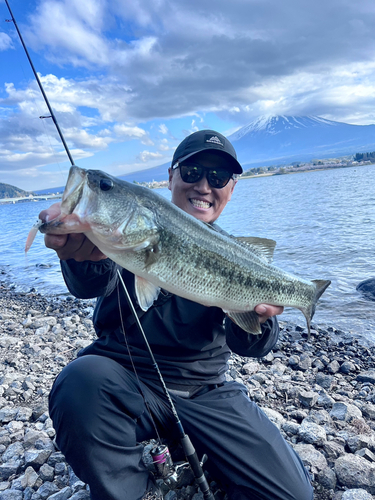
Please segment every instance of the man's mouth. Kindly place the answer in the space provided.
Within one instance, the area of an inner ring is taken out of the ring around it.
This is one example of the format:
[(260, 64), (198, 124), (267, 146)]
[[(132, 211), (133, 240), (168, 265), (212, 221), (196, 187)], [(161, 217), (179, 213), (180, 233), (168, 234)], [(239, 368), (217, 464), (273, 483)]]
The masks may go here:
[(208, 209), (212, 206), (212, 203), (196, 199), (193, 198), (189, 199), (189, 200), (192, 205), (197, 208)]

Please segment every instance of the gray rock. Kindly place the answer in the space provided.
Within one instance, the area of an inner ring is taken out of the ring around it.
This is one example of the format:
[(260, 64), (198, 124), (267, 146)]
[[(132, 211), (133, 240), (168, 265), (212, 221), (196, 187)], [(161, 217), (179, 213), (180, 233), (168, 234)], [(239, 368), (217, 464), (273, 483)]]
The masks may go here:
[(331, 396), (324, 391), (323, 391), (319, 393), (319, 396), (317, 402), (318, 405), (323, 407), (326, 408), (330, 408), (334, 405), (335, 401)]
[(62, 489), (58, 492), (52, 495), (47, 499), (49, 500), (66, 500), (71, 497), (72, 493), (71, 488), (68, 486)]
[(340, 372), (347, 374), (355, 370), (355, 364), (349, 361), (345, 361), (340, 367)]
[(361, 372), (357, 375), (356, 380), (360, 382), (369, 382), (374, 385), (375, 381), (375, 370), (369, 370), (365, 372)]
[(81, 490), (77, 492), (70, 497), (70, 500), (90, 500), (90, 494), (88, 491), (84, 490)]
[(67, 467), (65, 463), (66, 462), (60, 462), (55, 465), (55, 474), (58, 475), (63, 475), (67, 473)]
[(298, 430), (298, 434), (302, 441), (306, 443), (313, 444), (320, 446), (325, 442), (327, 437), (324, 428), (317, 424), (312, 422), (305, 419), (300, 426)]
[(23, 500), (23, 495), (22, 491), (10, 489), (11, 490), (6, 490), (0, 493), (0, 500)]
[(319, 394), (315, 392), (311, 391), (305, 391), (301, 390), (298, 396), (298, 397), (303, 406), (307, 407), (311, 407), (315, 405), (319, 397)]
[(288, 434), (293, 435), (299, 434), (298, 433), (298, 431), (300, 426), (301, 425), (294, 422), (287, 421), (282, 424), (282, 430)]
[(269, 408), (265, 407), (260, 408), (274, 424), (280, 429), (282, 425), (285, 421), (284, 417), (278, 412)]
[(318, 369), (316, 370), (320, 371), (324, 370), (325, 366), (323, 362), (319, 359), (315, 359), (312, 363), (312, 367)]
[(365, 459), (357, 455), (345, 455), (340, 457), (335, 461), (334, 468), (339, 484), (352, 488), (362, 488), (372, 493), (375, 493), (375, 465), (369, 462)]
[(355, 452), (355, 454), (360, 456), (364, 458), (370, 462), (375, 462), (375, 455), (367, 448), (361, 448), (361, 449)]
[(29, 487), (33, 488), (36, 484), (39, 476), (31, 466), (30, 466), (28, 467), (27, 467), (23, 476), (22, 475), (21, 483), (22, 489), (27, 489), (25, 488)]
[(21, 464), (20, 460), (15, 462), (11, 461), (13, 462), (4, 463), (0, 465), (0, 481), (4, 481), (10, 478), (12, 475), (17, 473), (20, 468)]
[(294, 445), (294, 449), (298, 454), (305, 465), (308, 466), (313, 473), (316, 473), (323, 470), (327, 467), (327, 462), (323, 454), (316, 450), (313, 445), (309, 444), (299, 444)]
[(329, 461), (333, 461), (337, 459), (340, 456), (345, 454), (345, 449), (344, 445), (339, 443), (335, 441), (329, 441), (323, 444), (323, 449), (326, 457)]
[(340, 369), (340, 365), (337, 360), (333, 360), (335, 361), (330, 362), (327, 367), (328, 371), (333, 374), (337, 373)]
[(25, 460), (26, 466), (30, 465), (39, 469), (40, 466), (47, 462), (48, 459), (52, 451), (48, 450), (38, 450), (34, 448), (25, 451)]
[(39, 470), (39, 474), (43, 481), (47, 481), (52, 482), (54, 477), (54, 468), (53, 468), (46, 463), (42, 465)]
[(18, 409), (14, 407), (10, 407), (8, 406), (1, 409), (0, 410), (0, 422), (5, 423), (11, 422), (11, 421), (15, 419), (18, 411)]
[(305, 355), (306, 356), (301, 356), (301, 358), (298, 364), (298, 369), (304, 372), (305, 371), (309, 370), (311, 368), (312, 362), (310, 357)]
[(289, 357), (288, 364), (293, 368), (297, 368), (300, 360), (300, 357), (297, 355), (293, 355)]
[(344, 492), (341, 498), (341, 500), (372, 500), (373, 496), (365, 490), (363, 489), (351, 489)]
[(37, 491), (37, 493), (41, 499), (41, 500), (45, 500), (51, 496), (59, 491), (59, 489), (54, 483), (50, 482), (46, 482), (42, 485), (41, 485)]
[(375, 420), (375, 405), (371, 403), (365, 403), (367, 404), (363, 405), (361, 409), (364, 416), (369, 418), (373, 420)]
[(362, 412), (354, 405), (343, 402), (338, 402), (333, 405), (330, 415), (333, 419), (337, 420), (341, 420), (349, 422), (353, 419), (362, 417)]
[(330, 389), (333, 381), (333, 376), (322, 373), (317, 373), (316, 378), (316, 383), (325, 389)]
[(317, 482), (327, 489), (334, 490), (336, 486), (337, 480), (335, 472), (334, 472), (331, 468), (327, 467), (321, 471), (317, 474)]
[(242, 369), (243, 369), (246, 374), (251, 375), (256, 373), (260, 368), (260, 364), (258, 362), (252, 361), (254, 362), (249, 362), (243, 365)]
[(21, 443), (20, 442), (16, 442), (11, 444), (10, 444), (2, 456), (2, 460), (3, 462), (7, 462), (17, 460), (24, 456), (24, 449)]

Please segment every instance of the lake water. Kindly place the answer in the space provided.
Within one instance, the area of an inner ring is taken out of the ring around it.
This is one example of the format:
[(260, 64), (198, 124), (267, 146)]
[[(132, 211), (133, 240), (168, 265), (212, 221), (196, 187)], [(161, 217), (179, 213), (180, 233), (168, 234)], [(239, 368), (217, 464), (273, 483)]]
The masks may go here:
[[(331, 279), (332, 283), (320, 300), (313, 322), (321, 326), (332, 326), (375, 342), (375, 302), (366, 301), (356, 290), (356, 285), (363, 280), (375, 277), (374, 249), (375, 225), (375, 166), (369, 166), (246, 179), (238, 182), (231, 201), (226, 208), (219, 221), (221, 227), (234, 235), (268, 237), (277, 241), (273, 264), (306, 279)], [(48, 201), (0, 205), (1, 226), (0, 245), (0, 268), (6, 271), (6, 280), (11, 283), (19, 290), (28, 291), (32, 288), (49, 296), (67, 294), (55, 253), (45, 248), (42, 235), (38, 234), (34, 243), (27, 256), (24, 255), (24, 246), (27, 233), (42, 209), (51, 205)], [(281, 318), (305, 325), (303, 314), (294, 309), (287, 309)], [(167, 189), (159, 189), (159, 193), (168, 198), (170, 193)]]

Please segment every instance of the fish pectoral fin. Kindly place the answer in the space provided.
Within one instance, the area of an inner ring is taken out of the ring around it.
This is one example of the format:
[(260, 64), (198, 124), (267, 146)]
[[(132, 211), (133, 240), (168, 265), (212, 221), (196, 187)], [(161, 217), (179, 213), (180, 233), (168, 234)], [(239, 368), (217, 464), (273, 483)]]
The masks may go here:
[(160, 287), (157, 287), (147, 280), (138, 276), (135, 276), (135, 291), (137, 300), (140, 307), (143, 311), (147, 311), (153, 304), (158, 297), (160, 291)]
[(255, 237), (248, 236), (250, 237), (235, 237), (236, 240), (247, 245), (251, 247), (256, 251), (257, 255), (266, 259), (269, 264), (273, 261), (274, 252), (276, 245), (276, 241), (271, 239)]
[(254, 311), (239, 312), (229, 311), (224, 311), (237, 325), (248, 333), (254, 335), (258, 335), (262, 333), (261, 326), (259, 320), (259, 315)]

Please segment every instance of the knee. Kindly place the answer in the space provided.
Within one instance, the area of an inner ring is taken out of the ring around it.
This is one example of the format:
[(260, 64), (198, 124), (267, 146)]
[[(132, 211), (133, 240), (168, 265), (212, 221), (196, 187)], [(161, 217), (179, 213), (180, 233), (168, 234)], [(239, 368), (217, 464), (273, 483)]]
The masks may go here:
[(112, 359), (101, 356), (88, 355), (76, 359), (64, 368), (55, 381), (49, 397), (50, 414), (55, 426), (64, 420), (72, 422), (76, 425), (82, 422), (86, 429), (90, 426), (90, 422), (94, 421), (101, 414), (125, 413), (133, 417), (137, 417), (144, 411), (143, 399), (130, 374), (122, 366)]

